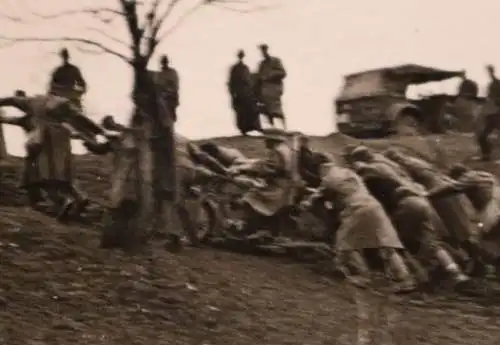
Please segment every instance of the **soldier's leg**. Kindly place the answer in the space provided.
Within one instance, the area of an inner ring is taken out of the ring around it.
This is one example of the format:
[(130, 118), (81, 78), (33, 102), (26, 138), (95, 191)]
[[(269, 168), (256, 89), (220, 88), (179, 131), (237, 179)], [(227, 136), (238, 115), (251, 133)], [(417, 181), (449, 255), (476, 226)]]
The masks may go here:
[(403, 258), (396, 249), (392, 248), (382, 248), (381, 253), (385, 263), (391, 271), (397, 283), (394, 288), (395, 292), (402, 292), (414, 290), (416, 286), (415, 280), (413, 278)]
[(37, 205), (45, 200), (43, 193), (43, 191), (40, 185), (41, 184), (33, 183), (29, 183), (22, 186), (22, 188), (26, 191), (30, 207), (36, 207)]
[(361, 287), (365, 287), (370, 281), (370, 270), (367, 263), (362, 254), (358, 251), (353, 250), (351, 251), (342, 251), (338, 253), (335, 259), (335, 264), (337, 269), (345, 276), (348, 281), (357, 286)]
[(433, 226), (432, 221), (429, 217), (428, 219), (423, 221), (421, 225), (419, 238), (421, 246), (419, 257), (423, 260), (429, 262), (434, 258), (436, 259), (438, 263), (450, 276), (455, 283), (460, 283), (468, 280), (468, 278), (447, 250), (441, 246), (436, 231)]
[(32, 179), (36, 169), (34, 156), (28, 152), (27, 156), (24, 160), (24, 164), (21, 181), (20, 187), (26, 191), (28, 198), (30, 206), (33, 207), (44, 200), (44, 199), (41, 183), (33, 183)]
[(86, 210), (86, 209), (89, 204), (89, 199), (85, 193), (80, 189), (76, 181), (72, 181), (74, 182), (67, 185), (68, 190), (68, 194), (75, 200), (75, 206), (74, 211), (75, 215), (79, 215)]
[(477, 135), (476, 139), (481, 152), (482, 159), (486, 161), (491, 160), (492, 148), (491, 144), (489, 141), (489, 137), (495, 129), (495, 117), (490, 115), (490, 116), (485, 117), (484, 122), (483, 128), (481, 130)]

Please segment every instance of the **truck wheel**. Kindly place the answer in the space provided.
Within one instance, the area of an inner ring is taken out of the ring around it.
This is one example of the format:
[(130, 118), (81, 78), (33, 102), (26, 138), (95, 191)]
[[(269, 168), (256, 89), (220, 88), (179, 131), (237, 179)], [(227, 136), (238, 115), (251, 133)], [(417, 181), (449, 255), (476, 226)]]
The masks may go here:
[(396, 131), (398, 135), (403, 136), (415, 136), (420, 134), (420, 128), (418, 120), (411, 114), (401, 114), (396, 121)]

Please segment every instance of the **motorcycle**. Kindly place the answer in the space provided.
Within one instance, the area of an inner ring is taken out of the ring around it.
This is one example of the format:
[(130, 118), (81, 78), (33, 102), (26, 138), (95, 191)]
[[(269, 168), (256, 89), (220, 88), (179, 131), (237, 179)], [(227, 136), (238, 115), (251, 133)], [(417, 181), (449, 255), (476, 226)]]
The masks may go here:
[(319, 234), (314, 235), (300, 225), (305, 212), (299, 208), (300, 201), (313, 191), (304, 189), (297, 196), (293, 205), (286, 207), (273, 216), (263, 217), (257, 233), (242, 238), (239, 234), (245, 227), (239, 202), (243, 194), (251, 188), (260, 188), (264, 185), (260, 181), (242, 176), (230, 178), (223, 177), (215, 179), (205, 186), (191, 187), (191, 193), (199, 205), (198, 210), (194, 217), (196, 225), (191, 241), (196, 243), (205, 244), (219, 240), (226, 240), (231, 239), (235, 240), (252, 241), (261, 244), (275, 242), (280, 236), (284, 235), (289, 239), (310, 239), (323, 242), (331, 243), (331, 207), (328, 203), (319, 201), (313, 205), (311, 211), (305, 211), (317, 221), (325, 229)]

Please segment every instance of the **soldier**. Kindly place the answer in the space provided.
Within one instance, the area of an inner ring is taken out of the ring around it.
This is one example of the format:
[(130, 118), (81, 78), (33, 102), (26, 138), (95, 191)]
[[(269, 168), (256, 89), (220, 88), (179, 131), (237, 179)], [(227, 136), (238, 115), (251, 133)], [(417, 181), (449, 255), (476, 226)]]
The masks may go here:
[(442, 244), (442, 236), (445, 232), (443, 223), (425, 196), (403, 180), (388, 166), (379, 162), (364, 162), (355, 160), (353, 165), (356, 171), (363, 179), (370, 192), (383, 204), (398, 232), (400, 237), (406, 248), (414, 249), (413, 251), (419, 260), (429, 266), (435, 259), (439, 264), (449, 275), (454, 283), (458, 285), (468, 280), (458, 265)]
[[(497, 179), (493, 174), (483, 171), (473, 170), (461, 164), (456, 164), (450, 170), (450, 176), (457, 182), (429, 191), (429, 194), (442, 197), (459, 193), (464, 193), (471, 202), (477, 212), (477, 217), (480, 223), (480, 232), (477, 238), (478, 247), (476, 249), (480, 251), (482, 258), (499, 265), (500, 263), (499, 247), (500, 243), (500, 186)], [(483, 262), (475, 262), (480, 266), (475, 268), (481, 268)]]
[(220, 161), (208, 153), (199, 146), (193, 143), (187, 143), (187, 150), (190, 160), (197, 166), (203, 166), (218, 174), (229, 175), (229, 167), (225, 165)]
[(327, 162), (334, 159), (327, 154), (321, 152), (313, 151), (310, 146), (309, 138), (302, 134), (299, 139), (298, 160), (298, 170), (301, 178), (305, 183), (307, 187), (316, 188), (320, 185), (321, 181), (321, 177), (317, 173), (319, 165)]
[(360, 161), (368, 163), (372, 163), (384, 166), (389, 171), (393, 174), (396, 174), (399, 179), (400, 179), (401, 183), (412, 189), (416, 192), (422, 195), (426, 192), (425, 188), (420, 184), (415, 182), (410, 175), (402, 166), (395, 162), (391, 160), (382, 154), (374, 152), (367, 147), (362, 145), (361, 145), (346, 151), (345, 156), (347, 161)]
[[(19, 187), (27, 192), (30, 206), (34, 208), (40, 202), (44, 201), (43, 190), (41, 184), (31, 182), (29, 177), (33, 175), (32, 170), (37, 168), (35, 166), (36, 160), (36, 153), (34, 150), (30, 150), (30, 146), (26, 144), (26, 155), (24, 161), (24, 167), (20, 185)], [(36, 128), (33, 120), (32, 113), (29, 112), (20, 117), (9, 117), (3, 114), (0, 114), (0, 123), (8, 124), (20, 127), (24, 131), (28, 138), (30, 137), (30, 133)], [(26, 93), (22, 90), (16, 90), (14, 96), (17, 98), (22, 98), (26, 97)]]
[(496, 78), (494, 66), (488, 65), (486, 68), (490, 77), (490, 81), (487, 92), (487, 99), (485, 104), (480, 111), (479, 115), (477, 132), (477, 141), (480, 148), (482, 160), (486, 161), (492, 160), (491, 159), (492, 148), (488, 138), (493, 131), (500, 129), (500, 81)]
[(463, 71), (461, 77), (462, 81), (458, 89), (458, 92), (454, 102), (449, 102), (447, 105), (451, 114), (450, 117), (450, 121), (453, 121), (457, 124), (450, 123), (451, 126), (463, 132), (469, 132), (474, 130), (476, 110), (479, 104), (478, 97), (478, 86), (476, 82), (468, 78), (465, 71)]
[(318, 198), (332, 203), (340, 221), (340, 227), (336, 230), (335, 245), (338, 256), (338, 263), (340, 267), (357, 270), (361, 279), (352, 280), (356, 283), (364, 284), (368, 279), (369, 269), (362, 255), (365, 249), (375, 249), (379, 251), (384, 261), (394, 274), (398, 282), (394, 287), (394, 292), (407, 292), (415, 289), (415, 282), (401, 256), (398, 251), (404, 249), (395, 229), (380, 203), (372, 196), (361, 179), (353, 170), (341, 167), (334, 162), (321, 165), (319, 173), (322, 177), (322, 182), (319, 188), (309, 199), (302, 203), (302, 208), (309, 208)]
[[(476, 221), (475, 223), (476, 214), (471, 202), (463, 195), (455, 195), (445, 198), (431, 195), (429, 197), (432, 204), (448, 230), (449, 236), (446, 240), (455, 246), (459, 246), (468, 251), (470, 255), (475, 256), (474, 242), (479, 230)], [(396, 149), (386, 151), (387, 157), (404, 167), (416, 182), (422, 185), (429, 191), (454, 183), (453, 179), (437, 170), (433, 165), (421, 159), (405, 155)]]
[(252, 165), (259, 161), (259, 159), (251, 159), (245, 156), (242, 152), (235, 148), (227, 147), (220, 145), (218, 145), (211, 141), (204, 143), (199, 146), (200, 150), (206, 153), (215, 159), (228, 169), (238, 169), (239, 166), (246, 165)]
[(478, 95), (478, 86), (476, 82), (468, 78), (466, 72), (462, 70), (461, 78), (462, 80), (460, 86), (459, 84), (458, 95), (459, 97), (476, 98)]
[[(244, 229), (239, 229), (241, 234), (246, 235), (250, 235), (258, 231), (263, 219), (271, 217), (280, 218), (289, 216), (286, 214), (290, 201), (290, 195), (293, 191), (292, 178), (292, 164), (293, 154), (290, 148), (286, 143), (286, 137), (284, 132), (275, 128), (274, 130), (268, 130), (265, 138), (266, 146), (268, 152), (267, 157), (258, 164), (251, 166), (241, 166), (237, 167), (233, 170), (233, 174), (239, 174), (243, 173), (263, 178), (266, 184), (260, 188), (252, 189), (243, 196), (241, 202), (245, 219), (243, 223), (245, 224)], [(282, 229), (272, 229), (276, 231), (273, 235), (278, 235)]]
[(156, 83), (159, 87), (160, 93), (169, 108), (169, 110), (173, 115), (173, 121), (175, 122), (177, 119), (177, 109), (180, 103), (179, 90), (180, 87), (179, 82), (179, 76), (176, 70), (170, 66), (169, 59), (167, 55), (162, 55), (160, 62), (160, 72), (154, 75), (157, 76), (154, 78)]
[(232, 102), (232, 106), (236, 114), (236, 125), (242, 135), (245, 135), (249, 132), (254, 130), (262, 132), (256, 98), (254, 92), (254, 83), (252, 74), (250, 70), (243, 60), (245, 55), (244, 50), (239, 50), (237, 55), (238, 61), (230, 68), (229, 77), (227, 84)]
[(71, 145), (72, 134), (68, 126), (88, 140), (99, 140), (102, 132), (100, 128), (82, 115), (80, 109), (76, 108), (69, 100), (58, 96), (45, 95), (26, 97), (18, 93), (16, 97), (9, 97), (0, 99), (0, 107), (7, 106), (12, 106), (27, 114), (29, 135), (26, 144), (27, 155), (33, 160), (28, 169), (29, 173), (24, 178), (26, 184), (30, 186), (41, 186), (47, 190), (58, 207), (60, 218), (65, 218), (72, 209), (80, 213), (88, 203), (88, 199), (77, 190), (73, 184), (73, 175)]
[(283, 82), (287, 75), (286, 71), (280, 59), (269, 54), (269, 48), (267, 44), (259, 45), (263, 58), (258, 67), (257, 78), (257, 82), (258, 98), (261, 105), (261, 110), (260, 112), (267, 116), (270, 124), (274, 127), (274, 119), (280, 119), (286, 131), (286, 123), (285, 116), (283, 111), (281, 98), (283, 94)]
[(64, 97), (72, 101), (80, 110), (82, 106), (81, 101), (81, 96), (87, 92), (87, 83), (78, 67), (70, 63), (70, 58), (69, 51), (64, 47), (60, 52), (60, 56), (62, 60), (62, 65), (56, 68), (52, 73), (49, 88), (49, 93), (62, 97)]

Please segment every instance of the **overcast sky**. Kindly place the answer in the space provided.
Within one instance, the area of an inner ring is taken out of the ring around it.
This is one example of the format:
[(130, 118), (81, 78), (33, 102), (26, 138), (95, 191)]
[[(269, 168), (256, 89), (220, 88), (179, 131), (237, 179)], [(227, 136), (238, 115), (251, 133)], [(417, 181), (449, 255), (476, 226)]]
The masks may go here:
[[(263, 42), (269, 44), (271, 53), (281, 58), (289, 75), (285, 82), (284, 104), (290, 127), (311, 134), (327, 134), (334, 129), (332, 101), (340, 86), (344, 74), (365, 69), (410, 62), (451, 69), (463, 69), (484, 88), (487, 80), (484, 70), (485, 63), (500, 64), (500, 51), (496, 34), (500, 3), (494, 0), (459, 1), (455, 0), (275, 0), (268, 3), (281, 4), (278, 8), (257, 13), (243, 14), (210, 6), (195, 13), (159, 47), (158, 53), (167, 53), (181, 77), (181, 105), (179, 109), (178, 132), (194, 139), (203, 137), (235, 134), (234, 120), (225, 85), (228, 67), (234, 62), (237, 49), (246, 49), (248, 65), (254, 70), (260, 57), (256, 46)], [(86, 28), (91, 26), (105, 28), (107, 33), (125, 40), (129, 37), (121, 21), (107, 27), (84, 15), (59, 20), (43, 21), (26, 15), (31, 10), (46, 14), (80, 6), (110, 5), (116, 8), (117, 0), (46, 0), (0, 0), (3, 12), (26, 18), (31, 25), (19, 24), (0, 19), (1, 34), (8, 36), (87, 36), (98, 39), (125, 53), (126, 49)], [(89, 84), (89, 91), (85, 99), (86, 106), (93, 117), (97, 119), (108, 113), (114, 114), (123, 122), (127, 119), (130, 107), (128, 98), (131, 82), (131, 75), (128, 66), (115, 57), (102, 55), (89, 55), (68, 44), (74, 63), (80, 66)], [(57, 52), (61, 44), (28, 43), (0, 50), (0, 95), (11, 95), (16, 88), (25, 89), (29, 94), (45, 92), (50, 72), (59, 62)], [(5, 127), (9, 153), (23, 154), (23, 135), (19, 130)], [(181, 14), (190, 8), (196, 0), (185, 0), (185, 4), (171, 18), (169, 24), (173, 25)], [(455, 92), (456, 80), (439, 87), (438, 91)], [(437, 87), (422, 86), (418, 92), (426, 92)], [(152, 67), (158, 66), (156, 56)]]

